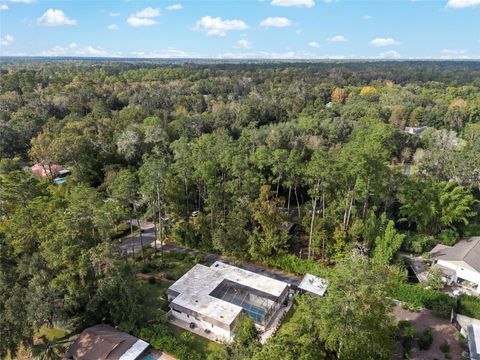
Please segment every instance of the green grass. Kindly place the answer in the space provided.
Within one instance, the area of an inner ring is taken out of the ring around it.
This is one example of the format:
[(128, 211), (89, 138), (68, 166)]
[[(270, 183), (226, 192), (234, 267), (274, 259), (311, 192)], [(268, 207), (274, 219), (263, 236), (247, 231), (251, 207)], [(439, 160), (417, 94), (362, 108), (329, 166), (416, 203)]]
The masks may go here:
[(472, 296), (464, 295), (460, 296), (459, 307), (457, 310), (458, 313), (471, 317), (478, 319), (480, 319), (480, 298)]
[(39, 339), (40, 337), (44, 336), (50, 341), (56, 340), (64, 337), (70, 333), (66, 330), (61, 328), (51, 328), (47, 327), (44, 323), (40, 328), (35, 335), (35, 338)]
[(171, 324), (167, 324), (174, 336), (181, 342), (185, 342), (185, 337), (188, 337), (187, 345), (193, 350), (201, 354), (217, 353), (223, 350), (224, 345), (214, 342), (202, 337), (176, 326)]

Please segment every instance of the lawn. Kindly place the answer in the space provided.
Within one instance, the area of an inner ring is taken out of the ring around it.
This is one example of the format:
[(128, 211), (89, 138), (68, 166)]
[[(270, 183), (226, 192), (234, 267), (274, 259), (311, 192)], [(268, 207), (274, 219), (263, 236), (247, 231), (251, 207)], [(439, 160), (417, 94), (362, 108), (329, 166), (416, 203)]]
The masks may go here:
[(35, 339), (39, 339), (43, 336), (45, 336), (47, 340), (51, 341), (60, 339), (64, 337), (70, 333), (66, 330), (61, 328), (51, 328), (47, 327), (47, 325), (43, 324), (40, 328), (35, 335)]
[[(218, 343), (214, 342), (183, 329), (171, 324), (167, 324), (173, 334), (179, 341), (184, 342), (193, 350), (198, 353), (203, 354), (217, 353), (221, 351), (225, 347)], [(188, 341), (185, 341), (187, 337)]]

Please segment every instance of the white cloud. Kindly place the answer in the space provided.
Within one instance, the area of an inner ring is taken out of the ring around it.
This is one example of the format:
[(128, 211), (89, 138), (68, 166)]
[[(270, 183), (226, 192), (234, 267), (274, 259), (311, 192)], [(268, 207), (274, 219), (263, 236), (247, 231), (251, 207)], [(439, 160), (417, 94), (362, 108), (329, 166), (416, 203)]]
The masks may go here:
[(378, 55), (378, 58), (383, 59), (397, 59), (401, 57), (401, 56), (397, 51), (391, 50), (389, 51), (383, 52)]
[(225, 36), (228, 31), (235, 30), (244, 30), (248, 28), (247, 24), (245, 22), (236, 19), (232, 20), (224, 20), (220, 17), (205, 16), (196, 22), (196, 26), (193, 30), (200, 31), (206, 31), (207, 35), (218, 36)]
[(156, 8), (148, 7), (140, 11), (135, 14), (135, 17), (140, 18), (152, 18), (160, 16), (160, 9)]
[(315, 6), (315, 1), (313, 0), (272, 0), (270, 4), (274, 6), (289, 7), (303, 7), (310, 8)]
[(314, 48), (319, 48), (320, 46), (317, 42), (313, 41), (309, 43), (308, 46)]
[(166, 10), (172, 11), (176, 11), (181, 10), (183, 9), (183, 5), (179, 3), (175, 4), (173, 4), (166, 7)]
[(287, 27), (291, 25), (291, 20), (287, 18), (283, 17), (268, 17), (260, 23), (260, 26), (265, 27)]
[(108, 26), (107, 29), (112, 30), (119, 30), (119, 28), (117, 24), (112, 24)]
[(256, 52), (234, 52), (224, 53), (217, 55), (217, 58), (224, 59), (315, 59), (319, 57), (314, 54), (309, 52), (303, 52), (289, 51), (281, 53), (261, 51)]
[(470, 57), (468, 54), (468, 50), (464, 49), (444, 49), (441, 51), (440, 58), (443, 59), (469, 59)]
[(8, 10), (8, 5), (6, 4), (0, 4), (0, 10)]
[(0, 45), (4, 46), (8, 46), (12, 44), (14, 41), (14, 37), (8, 34), (3, 37), (0, 37)]
[(240, 39), (234, 46), (234, 48), (242, 49), (246, 49), (251, 48), (252, 44), (251, 42), (245, 39)]
[(480, 0), (449, 0), (446, 6), (450, 8), (456, 8), (454, 9), (463, 8), (478, 6), (480, 5)]
[(50, 8), (39, 18), (36, 20), (39, 25), (52, 27), (57, 26), (70, 26), (78, 24), (75, 19), (71, 19), (67, 16), (65, 14), (62, 10), (54, 9)]
[(167, 49), (163, 49), (159, 51), (147, 52), (135, 52), (131, 53), (132, 56), (140, 58), (198, 58), (200, 54), (193, 52), (189, 52), (180, 50), (173, 47), (168, 47)]
[(157, 23), (155, 20), (148, 18), (139, 18), (133, 15), (132, 15), (127, 19), (127, 23), (131, 26), (136, 27), (147, 26), (151, 26), (156, 24)]
[(153, 20), (153, 18), (160, 16), (160, 9), (156, 8), (148, 7), (131, 15), (127, 18), (127, 22), (131, 27), (151, 26), (157, 24), (157, 21)]
[(362, 19), (367, 21), (372, 19), (372, 16), (368, 15), (364, 15), (363, 17), (362, 15)]
[(400, 43), (392, 38), (376, 38), (370, 42), (370, 45), (378, 47), (389, 46), (393, 45), (397, 45)]
[(72, 43), (67, 46), (60, 46), (58, 45), (49, 50), (45, 50), (36, 55), (43, 56), (55, 57), (62, 56), (67, 56), (90, 57), (112, 57), (119, 56), (119, 54), (109, 53), (105, 50), (99, 47), (94, 47), (90, 45), (84, 46), (80, 46), (76, 43)]
[(342, 35), (337, 35), (327, 39), (330, 42), (344, 42), (348, 40)]
[(120, 16), (120, 13), (112, 12), (111, 11), (108, 15), (112, 17), (116, 17)]

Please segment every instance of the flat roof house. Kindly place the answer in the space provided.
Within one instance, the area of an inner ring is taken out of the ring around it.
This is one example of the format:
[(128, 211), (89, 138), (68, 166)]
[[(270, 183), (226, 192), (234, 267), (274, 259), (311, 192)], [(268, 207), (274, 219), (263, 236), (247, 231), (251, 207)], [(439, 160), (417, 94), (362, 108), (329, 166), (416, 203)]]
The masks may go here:
[(70, 347), (65, 355), (64, 359), (85, 360), (143, 360), (146, 356), (146, 352), (149, 347), (148, 343), (129, 334), (120, 331), (109, 325), (100, 324), (85, 329)]
[(442, 272), (445, 278), (447, 278), (449, 282), (456, 283), (461, 280), (470, 282), (476, 289), (476, 291), (480, 293), (480, 237), (472, 237), (463, 239), (453, 246), (448, 246), (441, 244), (436, 245), (430, 252), (430, 257), (434, 260), (435, 264)]
[(288, 300), (289, 284), (281, 281), (217, 261), (210, 267), (198, 264), (191, 269), (167, 290), (171, 310), (169, 314), (177, 321), (180, 321), (192, 328), (198, 328), (209, 334), (214, 334), (218, 341), (230, 341), (234, 338), (232, 333), (235, 320), (240, 314), (244, 313), (253, 319), (256, 327), (261, 331), (265, 330), (271, 321)]

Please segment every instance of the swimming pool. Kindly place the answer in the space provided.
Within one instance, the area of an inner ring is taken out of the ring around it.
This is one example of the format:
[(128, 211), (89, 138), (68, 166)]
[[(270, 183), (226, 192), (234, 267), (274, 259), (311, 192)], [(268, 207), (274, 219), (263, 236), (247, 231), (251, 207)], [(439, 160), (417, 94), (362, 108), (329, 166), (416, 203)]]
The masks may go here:
[(267, 312), (267, 310), (263, 308), (247, 303), (240, 301), (242, 300), (236, 299), (232, 299), (234, 300), (230, 301), (236, 305), (240, 306), (244, 309), (248, 316), (252, 318), (253, 320), (257, 322), (261, 322), (265, 316)]
[(157, 360), (153, 355), (149, 354), (145, 355), (147, 356), (144, 356), (143, 360)]

